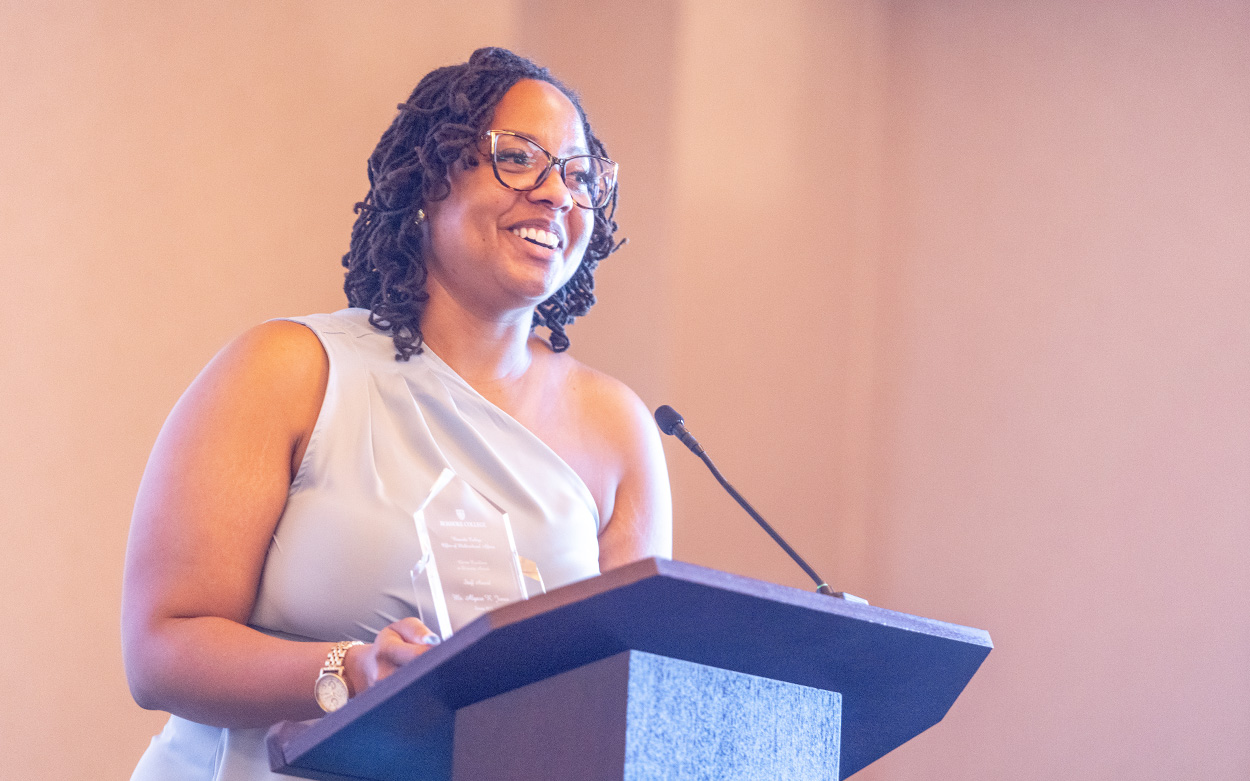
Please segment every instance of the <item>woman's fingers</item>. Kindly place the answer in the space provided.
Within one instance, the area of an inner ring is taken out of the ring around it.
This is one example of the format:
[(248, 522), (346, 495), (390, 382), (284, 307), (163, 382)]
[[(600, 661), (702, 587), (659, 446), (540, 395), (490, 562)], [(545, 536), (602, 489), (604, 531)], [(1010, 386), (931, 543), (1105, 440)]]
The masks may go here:
[(377, 675), (374, 681), (383, 679), (391, 674), (397, 669), (418, 657), (427, 650), (427, 646), (407, 643), (387, 643), (378, 649)]
[(418, 619), (414, 617), (408, 617), (392, 624), (387, 628), (394, 630), (405, 642), (426, 645), (437, 645), (440, 639), (437, 635), (432, 632)]
[(392, 623), (378, 633), (373, 643), (367, 646), (358, 646), (350, 649), (344, 662), (349, 683), (353, 693), (357, 693), (392, 674), (396, 669), (410, 662), (439, 643), (440, 638), (414, 617)]

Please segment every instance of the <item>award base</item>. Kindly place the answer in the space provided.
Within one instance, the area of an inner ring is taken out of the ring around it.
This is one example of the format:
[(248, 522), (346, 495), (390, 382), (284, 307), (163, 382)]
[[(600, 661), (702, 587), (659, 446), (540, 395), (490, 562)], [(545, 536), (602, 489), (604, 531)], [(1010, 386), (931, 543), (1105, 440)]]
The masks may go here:
[(626, 651), (462, 708), (455, 713), (452, 781), (624, 781), (734, 778), (779, 781), (839, 777), (841, 694), (707, 666), (639, 651)]

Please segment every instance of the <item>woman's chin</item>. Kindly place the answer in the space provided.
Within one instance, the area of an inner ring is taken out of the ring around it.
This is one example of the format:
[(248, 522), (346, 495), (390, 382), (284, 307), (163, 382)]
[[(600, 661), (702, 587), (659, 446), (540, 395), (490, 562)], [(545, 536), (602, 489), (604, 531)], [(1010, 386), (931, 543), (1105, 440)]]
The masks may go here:
[(536, 264), (520, 270), (524, 273), (513, 274), (513, 283), (510, 287), (520, 296), (536, 305), (547, 299), (556, 292), (566, 283), (569, 276), (557, 273), (558, 269), (556, 264), (549, 264), (542, 266)]

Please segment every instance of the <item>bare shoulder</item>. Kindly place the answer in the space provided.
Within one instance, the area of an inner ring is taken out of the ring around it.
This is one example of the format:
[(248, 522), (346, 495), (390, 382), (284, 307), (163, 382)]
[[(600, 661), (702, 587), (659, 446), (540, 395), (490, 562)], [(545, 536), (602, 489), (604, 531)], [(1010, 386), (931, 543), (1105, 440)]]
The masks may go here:
[(566, 353), (554, 353), (547, 347), (537, 345), (533, 353), (540, 384), (533, 391), (527, 424), (583, 478), (600, 511), (599, 564), (602, 572), (647, 556), (672, 556), (672, 506), (666, 465), (657, 429), (646, 406), (629, 387), (609, 375), (586, 366)]
[(635, 392), (624, 383), (609, 375), (588, 366), (565, 354), (552, 357), (558, 364), (568, 398), (581, 423), (626, 451), (637, 447), (639, 440), (653, 435), (655, 428), (648, 409)]
[(235, 436), (284, 442), (298, 458), (320, 411), (329, 372), (328, 360), (317, 336), (307, 327), (288, 321), (270, 321), (249, 329), (224, 347), (201, 372), (177, 404), (162, 434), (162, 440), (172, 436), (186, 444), (185, 437), (189, 436), (198, 441)]
[(582, 445), (595, 451), (583, 472), (592, 476), (588, 483), (599, 498), (603, 524), (600, 536), (600, 569), (606, 571), (646, 556), (672, 556), (672, 512), (667, 470), (657, 428), (648, 409), (634, 392), (623, 383), (568, 356), (556, 356), (559, 370), (551, 373), (563, 380), (563, 395), (571, 412), (571, 422), (582, 438)]
[(319, 339), (309, 328), (293, 321), (276, 320), (262, 323), (247, 330), (224, 348), (209, 366), (220, 363), (249, 374), (289, 378), (288, 384), (319, 375), (328, 362)]
[(220, 351), (202, 372), (188, 391), (189, 396), (244, 393), (248, 398), (222, 399), (242, 403), (265, 403), (267, 399), (281, 397), (291, 402), (316, 398), (319, 405), (328, 372), (328, 360), (317, 336), (305, 326), (289, 321), (269, 321), (253, 327), (236, 338)]

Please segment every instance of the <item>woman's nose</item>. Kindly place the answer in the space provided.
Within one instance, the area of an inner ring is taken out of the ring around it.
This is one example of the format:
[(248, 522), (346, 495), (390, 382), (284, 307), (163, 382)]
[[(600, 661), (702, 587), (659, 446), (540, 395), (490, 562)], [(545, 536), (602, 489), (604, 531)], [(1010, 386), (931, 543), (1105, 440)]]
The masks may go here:
[(545, 203), (554, 209), (561, 211), (569, 210), (573, 205), (572, 196), (562, 177), (559, 167), (553, 167), (539, 186), (528, 192), (531, 200)]

